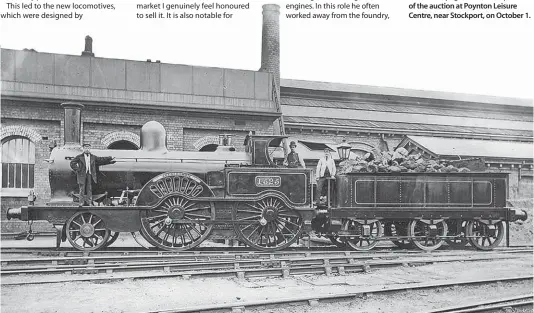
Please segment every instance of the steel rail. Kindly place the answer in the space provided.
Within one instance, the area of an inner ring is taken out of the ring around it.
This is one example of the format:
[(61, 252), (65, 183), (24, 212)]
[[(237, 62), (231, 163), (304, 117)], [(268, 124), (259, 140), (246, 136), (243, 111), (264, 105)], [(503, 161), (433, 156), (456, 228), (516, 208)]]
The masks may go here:
[[(315, 265), (320, 266), (328, 262), (331, 266), (340, 266), (354, 264), (356, 258), (352, 257), (344, 257), (326, 256), (324, 257), (288, 258), (261, 260), (244, 260), (240, 259), (232, 260), (219, 260), (208, 262), (186, 262), (166, 261), (115, 263), (92, 263), (77, 265), (64, 265), (40, 267), (41, 266), (3, 268), (0, 274), (3, 276), (25, 274), (49, 274), (69, 272), (73, 274), (82, 273), (93, 273), (104, 272), (110, 274), (114, 272), (119, 272), (137, 270), (161, 270), (165, 271), (188, 270), (199, 270), (207, 268), (213, 270), (241, 268), (276, 267), (280, 267), (283, 261), (290, 266), (301, 265)], [(367, 258), (365, 262), (371, 265), (376, 259), (380, 259), (384, 262), (388, 262), (415, 263), (419, 262), (423, 263), (457, 261), (476, 261), (509, 259), (514, 258), (509, 256), (500, 256), (492, 255), (491, 260), (486, 256), (443, 256), (426, 256), (408, 259), (392, 260), (387, 256), (381, 257)]]
[[(505, 309), (517, 307), (532, 306), (534, 305), (534, 300), (529, 300), (531, 301), (527, 301), (516, 303), (501, 304), (495, 305), (485, 306), (478, 308), (474, 308), (461, 310), (449, 311), (451, 313), (465, 313), (480, 312), (487, 313), (495, 311), (496, 312), (502, 312), (503, 309)], [(507, 312), (509, 311), (504, 311)]]
[(470, 256), (468, 255), (480, 256), (521, 253), (532, 253), (532, 250), (505, 250), (489, 251), (481, 253), (477, 251), (453, 250), (444, 250), (446, 251), (435, 252), (405, 253), (400, 251), (395, 253), (387, 252), (372, 252), (365, 254), (360, 251), (329, 251), (310, 253), (288, 253), (284, 252), (272, 253), (234, 253), (186, 254), (177, 254), (131, 255), (127, 254), (123, 255), (99, 256), (83, 256), (69, 257), (65, 256), (55, 257), (21, 258), (2, 258), (1, 263), (2, 269), (8, 269), (9, 264), (36, 265), (40, 265), (49, 264), (54, 266), (61, 265), (75, 265), (113, 263), (139, 261), (188, 261), (193, 262), (223, 260), (250, 259), (277, 259), (287, 257), (305, 257), (310, 258), (314, 256), (334, 257), (339, 256), (356, 259), (391, 258), (391, 259), (411, 256), (415, 257), (436, 256)]
[[(415, 266), (435, 263), (481, 261), (510, 259), (514, 258), (505, 256), (501, 258), (467, 257), (451, 257), (447, 258), (433, 257), (428, 259), (420, 258), (392, 260), (376, 260), (357, 262), (349, 258), (330, 258), (302, 259), (298, 260), (292, 259), (282, 260), (260, 261), (240, 261), (196, 264), (196, 270), (190, 263), (174, 264), (128, 265), (76, 268), (61, 268), (37, 271), (29, 270), (2, 272), (3, 275), (14, 274), (74, 273), (93, 274), (103, 273), (110, 274), (123, 274), (134, 271), (144, 271), (139, 273), (122, 276), (87, 277), (76, 277), (42, 280), (7, 282), (3, 278), (1, 286), (52, 283), (76, 281), (108, 281), (130, 279), (145, 279), (169, 277), (181, 277), (187, 279), (194, 277), (236, 277), (241, 280), (247, 277), (281, 277), (286, 278), (291, 275), (308, 274), (325, 274), (329, 276), (335, 273), (342, 275), (355, 272), (365, 272), (375, 268), (381, 268), (399, 266)], [(149, 270), (156, 271), (152, 273), (145, 273)]]
[[(513, 306), (517, 303), (507, 303), (509, 302), (523, 300), (531, 299), (534, 297), (533, 294), (525, 294), (525, 295), (503, 298), (494, 300), (490, 300), (474, 302), (469, 303), (455, 306), (446, 307), (434, 310), (428, 311), (424, 311), (424, 313), (440, 313), (463, 312), (486, 312), (483, 310), (490, 309), (499, 309), (504, 308), (509, 306)], [(519, 303), (533, 304), (532, 300), (526, 301)], [(479, 308), (483, 306), (487, 306), (489, 307)], [(475, 310), (473, 311), (466, 311), (468, 310)]]
[(246, 308), (259, 308), (269, 306), (287, 304), (296, 304), (300, 303), (312, 305), (317, 305), (319, 301), (330, 300), (356, 299), (361, 300), (360, 298), (373, 294), (383, 294), (408, 291), (409, 290), (420, 290), (453, 286), (477, 285), (484, 284), (502, 282), (514, 282), (528, 280), (532, 280), (534, 276), (521, 276), (473, 280), (443, 280), (427, 283), (418, 283), (402, 284), (401, 286), (393, 285), (386, 285), (374, 286), (370, 288), (354, 288), (355, 290), (341, 293), (325, 294), (272, 299), (268, 300), (241, 302), (195, 306), (166, 310), (149, 311), (145, 313), (187, 313), (194, 312), (198, 313), (214, 311), (219, 312), (227, 311), (236, 312), (244, 312)]
[(487, 253), (495, 251), (512, 251), (516, 250), (521, 251), (525, 249), (533, 250), (531, 245), (524, 246), (498, 247), (489, 251), (476, 250), (470, 247), (459, 249), (450, 248), (430, 251), (401, 249), (396, 247), (377, 247), (371, 250), (367, 251), (348, 250), (336, 247), (310, 247), (290, 248), (278, 251), (270, 252), (263, 252), (242, 247), (212, 247), (196, 248), (192, 250), (181, 251), (149, 250), (138, 248), (133, 248), (129, 249), (121, 248), (117, 249), (113, 248), (107, 248), (106, 250), (86, 251), (81, 251), (73, 249), (34, 248), (0, 248), (0, 254), (4, 257), (10, 254), (28, 254), (40, 256), (59, 256), (63, 257), (70, 256), (88, 256), (109, 255), (113, 254), (118, 255), (185, 255), (220, 254), (229, 254), (233, 253), (246, 254), (257, 254), (261, 253), (278, 254), (305, 254), (324, 253), (325, 251), (341, 253), (350, 253), (354, 254), (369, 253), (379, 253), (387, 251), (389, 253), (411, 253), (415, 254), (422, 253), (441, 253), (449, 251), (475, 251), (478, 253)]

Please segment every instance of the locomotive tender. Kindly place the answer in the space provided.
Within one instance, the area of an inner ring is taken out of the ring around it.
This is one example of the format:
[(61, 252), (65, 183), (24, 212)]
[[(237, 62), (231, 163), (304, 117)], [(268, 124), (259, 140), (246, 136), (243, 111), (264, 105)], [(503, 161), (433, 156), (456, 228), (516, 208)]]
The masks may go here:
[(507, 174), (499, 173), (351, 173), (339, 175), (328, 183), (327, 203), (313, 203), (314, 186), (310, 169), (278, 167), (270, 157), (273, 149), (280, 146), (286, 136), (246, 136), (244, 152), (237, 152), (233, 147), (222, 144), (213, 152), (181, 152), (167, 150), (165, 128), (155, 121), (146, 123), (141, 130), (141, 148), (137, 150), (92, 150), (97, 156), (114, 156), (117, 163), (101, 167), (93, 198), (100, 205), (78, 207), (76, 176), (70, 167), (70, 160), (81, 152), (81, 104), (65, 103), (65, 146), (53, 148), (49, 159), (51, 199), (46, 206), (33, 205), (8, 209), (7, 217), (26, 221), (47, 220), (58, 229), (56, 244), (68, 240), (73, 247), (80, 250), (95, 250), (109, 245), (120, 232), (138, 232), (153, 246), (167, 250), (185, 250), (193, 248), (208, 238), (235, 238), (254, 249), (269, 251), (286, 248), (310, 231), (328, 237), (337, 245), (362, 250), (372, 249), (381, 240), (390, 240), (400, 247), (415, 246), (424, 250), (436, 250), (446, 241), (451, 245), (465, 245), (469, 242), (478, 249), (489, 250), (499, 245), (508, 229), (505, 224), (518, 219), (526, 220), (526, 212), (507, 207)]

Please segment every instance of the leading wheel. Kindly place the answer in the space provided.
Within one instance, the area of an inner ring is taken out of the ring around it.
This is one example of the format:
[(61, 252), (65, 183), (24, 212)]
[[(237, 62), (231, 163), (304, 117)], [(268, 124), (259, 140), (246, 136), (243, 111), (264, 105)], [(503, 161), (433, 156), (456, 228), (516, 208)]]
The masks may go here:
[(89, 251), (96, 250), (104, 246), (108, 240), (111, 232), (106, 227), (104, 221), (96, 215), (90, 212), (77, 212), (66, 222), (66, 232), (69, 243), (76, 249), (84, 251)]
[(298, 211), (289, 207), (279, 198), (275, 196), (270, 196), (260, 200), (254, 201), (240, 202), (236, 203), (233, 213), (233, 218), (236, 223), (234, 228), (241, 241), (249, 246), (259, 250), (268, 251), (275, 251), (290, 246), (301, 234), (303, 226), (303, 220)]
[(198, 245), (207, 238), (213, 226), (210, 222), (214, 220), (215, 216), (214, 203), (196, 200), (179, 194), (173, 194), (166, 197), (154, 208), (141, 213), (141, 234), (150, 244), (166, 250), (179, 251), (190, 249)]
[[(352, 248), (356, 250), (366, 251), (374, 248), (379, 242), (378, 238), (383, 235), (383, 227), (380, 221), (375, 221), (369, 224), (364, 225), (352, 220), (345, 220), (344, 225), (344, 230), (347, 231), (355, 232), (356, 236), (345, 237), (346, 239), (346, 243)], [(368, 227), (368, 234), (366, 234), (367, 229), (364, 229)]]
[(495, 223), (497, 224), (489, 225), (485, 224), (479, 221), (468, 221), (466, 228), (466, 233), (468, 237), (471, 244), (478, 249), (483, 250), (491, 250), (498, 246), (501, 242), (504, 236), (504, 222), (502, 221)]
[(412, 220), (409, 224), (408, 233), (412, 240), (415, 245), (420, 249), (426, 251), (431, 251), (437, 249), (443, 245), (444, 240), (440, 238), (446, 236), (448, 231), (447, 224), (443, 221), (437, 223), (432, 225), (424, 222), (420, 220)]

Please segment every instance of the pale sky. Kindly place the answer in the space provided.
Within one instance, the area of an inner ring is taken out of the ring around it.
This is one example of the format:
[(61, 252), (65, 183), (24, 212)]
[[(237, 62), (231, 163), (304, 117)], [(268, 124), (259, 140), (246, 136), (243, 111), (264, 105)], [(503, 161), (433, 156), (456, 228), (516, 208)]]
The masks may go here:
[[(169, 20), (137, 19), (135, 3), (147, 3), (151, 1), (101, 0), (92, 3), (114, 3), (117, 10), (104, 12), (85, 11), (82, 20), (23, 19), (17, 20), (0, 20), (0, 43), (3, 48), (19, 49), (30, 48), (43, 52), (79, 55), (84, 47), (84, 37), (89, 34), (93, 39), (93, 50), (97, 57), (138, 60), (150, 59), (168, 63), (255, 70), (260, 68), (261, 44), (262, 3), (275, 3), (281, 5), (281, 78), (455, 92), (525, 98), (532, 98), (534, 61), (532, 19), (468, 20), (417, 20), (408, 18), (410, 0), (371, 0), (381, 6), (379, 11), (389, 14), (390, 20), (305, 20), (287, 19), (284, 14), (297, 12), (286, 8), (287, 3), (324, 3), (318, 0), (250, 1), (249, 11), (233, 11), (234, 18), (226, 20)], [(534, 15), (533, 5), (531, 0), (514, 0), (506, 3), (517, 3), (521, 11)], [(48, 3), (89, 3), (93, 1), (49, 0)], [(430, 0), (426, 3), (458, 3), (452, 0)], [(248, 3), (242, 0), (219, 0), (218, 3)], [(328, 1), (365, 4), (365, 0)], [(172, 0), (177, 4), (196, 2), (191, 0)], [(7, 6), (4, 0), (1, 9), (2, 13), (6, 12)], [(490, 2), (469, 0), (473, 3)], [(32, 0), (42, 4), (44, 0)]]

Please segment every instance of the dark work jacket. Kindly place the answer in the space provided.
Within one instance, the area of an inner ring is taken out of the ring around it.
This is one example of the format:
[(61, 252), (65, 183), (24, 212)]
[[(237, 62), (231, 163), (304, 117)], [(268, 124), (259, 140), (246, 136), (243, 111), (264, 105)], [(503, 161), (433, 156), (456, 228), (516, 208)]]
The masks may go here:
[[(70, 167), (76, 172), (77, 176), (77, 183), (81, 184), (85, 183), (87, 173), (86, 169), (87, 167), (84, 154), (83, 153), (76, 156), (70, 163)], [(90, 153), (90, 171), (94, 182), (97, 183), (97, 167), (101, 165), (111, 164), (116, 163), (112, 159), (112, 157), (98, 157)]]
[(298, 153), (296, 153), (290, 152), (287, 157), (288, 167), (293, 168), (303, 167), (302, 166)]

